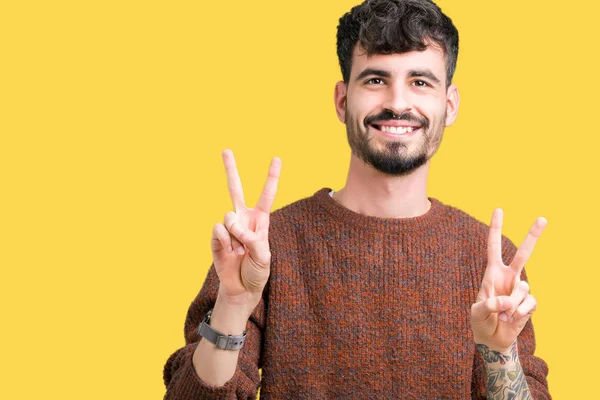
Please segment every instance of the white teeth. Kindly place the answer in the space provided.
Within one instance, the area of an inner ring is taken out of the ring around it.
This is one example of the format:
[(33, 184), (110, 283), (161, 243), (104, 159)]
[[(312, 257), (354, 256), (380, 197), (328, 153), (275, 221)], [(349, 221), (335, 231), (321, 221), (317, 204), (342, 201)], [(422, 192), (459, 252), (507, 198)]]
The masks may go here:
[(399, 134), (403, 134), (412, 132), (416, 129), (412, 127), (399, 127), (387, 126), (383, 125), (385, 126), (381, 126), (381, 130), (385, 132)]

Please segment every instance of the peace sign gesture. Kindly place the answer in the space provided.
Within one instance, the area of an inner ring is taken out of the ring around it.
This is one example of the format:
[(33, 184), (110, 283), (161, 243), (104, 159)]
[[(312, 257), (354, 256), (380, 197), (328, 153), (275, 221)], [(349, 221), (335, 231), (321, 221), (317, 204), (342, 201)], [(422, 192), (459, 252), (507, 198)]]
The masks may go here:
[(513, 343), (537, 307), (536, 299), (529, 293), (529, 285), (524, 281), (519, 280), (521, 273), (547, 223), (545, 219), (541, 217), (536, 219), (524, 241), (518, 249), (512, 262), (508, 266), (503, 264), (501, 246), (503, 213), (501, 209), (496, 209), (493, 214), (490, 227), (488, 241), (488, 261), (481, 287), (476, 300), (471, 309), (471, 322), (475, 343), (487, 345), (491, 349), (499, 351), (507, 351)]
[(214, 227), (212, 237), (212, 252), (214, 265), (220, 281), (219, 297), (228, 304), (238, 306), (247, 307), (248, 316), (256, 306), (260, 300), (263, 289), (269, 277), (271, 256), (268, 241), (269, 217), (276, 193), (281, 167), (281, 162), (277, 157), (272, 160), (264, 189), (257, 204), (254, 208), (248, 208), (245, 203), (242, 187), (234, 156), (231, 150), (225, 150), (222, 155), (227, 177), (229, 192), (235, 211), (226, 213), (223, 223), (217, 223)]

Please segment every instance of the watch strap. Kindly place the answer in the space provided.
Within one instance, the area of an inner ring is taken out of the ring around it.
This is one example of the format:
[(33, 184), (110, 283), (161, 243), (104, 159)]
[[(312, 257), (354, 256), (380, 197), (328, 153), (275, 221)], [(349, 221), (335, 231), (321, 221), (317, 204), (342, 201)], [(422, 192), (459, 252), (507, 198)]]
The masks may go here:
[(242, 348), (246, 338), (247, 331), (244, 331), (242, 335), (232, 336), (234, 335), (226, 335), (216, 330), (209, 325), (212, 309), (205, 316), (198, 328), (197, 333), (203, 338), (214, 344), (217, 348), (227, 350), (238, 350)]

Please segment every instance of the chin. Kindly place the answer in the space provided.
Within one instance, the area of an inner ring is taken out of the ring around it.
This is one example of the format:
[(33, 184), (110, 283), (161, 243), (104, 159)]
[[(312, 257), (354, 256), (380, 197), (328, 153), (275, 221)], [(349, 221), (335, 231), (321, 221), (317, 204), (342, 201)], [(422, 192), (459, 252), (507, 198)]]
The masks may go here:
[(388, 154), (367, 153), (360, 157), (364, 162), (371, 166), (376, 170), (387, 175), (394, 176), (403, 176), (408, 175), (423, 165), (426, 164), (429, 159), (426, 153), (422, 152), (413, 156), (401, 155), (391, 156)]

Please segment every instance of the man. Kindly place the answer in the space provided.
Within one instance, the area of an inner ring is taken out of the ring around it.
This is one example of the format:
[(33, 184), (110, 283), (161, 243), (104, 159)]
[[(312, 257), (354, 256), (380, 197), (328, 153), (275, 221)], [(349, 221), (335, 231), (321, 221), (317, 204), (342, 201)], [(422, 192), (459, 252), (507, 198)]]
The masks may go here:
[(343, 78), (335, 87), (335, 104), (339, 120), (346, 125), (352, 154), (346, 185), (339, 192), (323, 189), (270, 215), (281, 168), (281, 160), (273, 159), (263, 193), (255, 208), (246, 207), (233, 154), (226, 150), (223, 155), (234, 210), (214, 227), (212, 241), (213, 265), (198, 297), (191, 305), (186, 322), (186, 346), (171, 356), (165, 367), (166, 399), (254, 398), (260, 384), (262, 398), (408, 398), (413, 399), (518, 398), (550, 398), (546, 378), (548, 371), (544, 361), (534, 356), (535, 342), (530, 318), (537, 305), (529, 290), (523, 268), (547, 222), (538, 217), (519, 250), (501, 234), (502, 211), (495, 210), (489, 228), (461, 211), (426, 196), (426, 184), (430, 160), (440, 145), (444, 128), (456, 120), (460, 94), (452, 81), (458, 52), (458, 34), (450, 19), (432, 2), (425, 0), (368, 0), (341, 17), (336, 41)]

